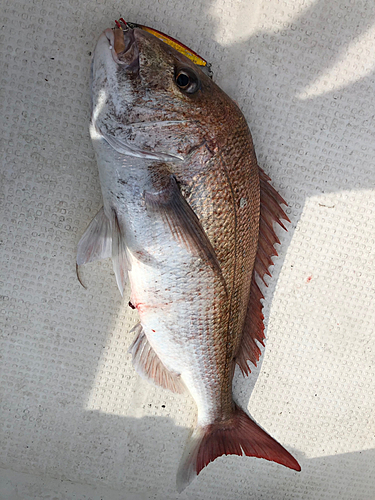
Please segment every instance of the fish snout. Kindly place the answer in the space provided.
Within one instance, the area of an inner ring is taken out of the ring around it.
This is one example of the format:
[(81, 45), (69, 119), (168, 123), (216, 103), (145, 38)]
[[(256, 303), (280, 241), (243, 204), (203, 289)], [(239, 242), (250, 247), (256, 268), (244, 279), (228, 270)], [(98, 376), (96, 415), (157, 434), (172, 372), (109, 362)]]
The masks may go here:
[(107, 28), (104, 32), (109, 44), (113, 59), (118, 64), (133, 72), (137, 71), (139, 66), (139, 54), (134, 35), (134, 30), (130, 29), (124, 30), (120, 28), (111, 29)]

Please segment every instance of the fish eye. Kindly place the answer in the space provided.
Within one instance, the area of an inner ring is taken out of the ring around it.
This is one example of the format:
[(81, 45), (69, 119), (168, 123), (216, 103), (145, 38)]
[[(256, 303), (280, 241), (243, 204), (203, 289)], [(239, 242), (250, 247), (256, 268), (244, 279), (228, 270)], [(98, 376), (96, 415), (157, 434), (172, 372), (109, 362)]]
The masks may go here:
[(196, 92), (200, 88), (200, 84), (199, 80), (197, 76), (193, 71), (188, 68), (177, 70), (175, 76), (175, 81), (178, 87), (185, 93), (192, 94)]

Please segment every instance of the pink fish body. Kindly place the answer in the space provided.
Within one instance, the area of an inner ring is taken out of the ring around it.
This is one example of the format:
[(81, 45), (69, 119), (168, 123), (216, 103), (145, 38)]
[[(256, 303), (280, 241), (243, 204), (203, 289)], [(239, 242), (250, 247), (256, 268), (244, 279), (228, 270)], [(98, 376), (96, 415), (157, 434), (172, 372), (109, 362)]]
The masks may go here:
[(260, 353), (257, 343), (264, 341), (261, 293), (255, 281), (256, 272), (262, 279), (275, 256), (274, 244), (278, 241), (273, 229), (273, 223), (287, 218), (280, 205), (285, 202), (269, 184), (269, 179), (258, 167), (250, 133), (241, 111), (221, 89), (192, 61), (145, 30), (127, 28), (106, 29), (99, 38), (94, 52), (92, 72), (92, 116), (90, 131), (96, 153), (103, 196), (103, 208), (91, 223), (78, 246), (77, 264), (82, 264), (111, 256), (121, 294), (128, 279), (131, 287), (130, 303), (139, 311), (140, 322), (135, 329), (136, 336), (130, 349), (137, 372), (154, 383), (176, 392), (188, 390), (196, 402), (198, 410), (197, 425), (182, 457), (177, 476), (177, 486), (180, 491), (211, 461), (223, 454), (243, 454), (267, 459), (299, 471), (300, 465), (283, 447), (263, 430), (232, 400), (232, 380), (236, 362), (244, 374), (250, 373), (248, 362), (257, 363)]

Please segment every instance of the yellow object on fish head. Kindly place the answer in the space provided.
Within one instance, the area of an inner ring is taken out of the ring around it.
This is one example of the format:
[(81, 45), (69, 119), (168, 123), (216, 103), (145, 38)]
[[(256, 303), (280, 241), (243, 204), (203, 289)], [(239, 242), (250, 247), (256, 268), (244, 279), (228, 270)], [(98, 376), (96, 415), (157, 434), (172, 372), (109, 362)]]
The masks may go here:
[(211, 65), (204, 59), (195, 52), (182, 43), (170, 36), (155, 29), (142, 25), (125, 21), (122, 17), (119, 21), (115, 21), (118, 28), (123, 29), (122, 26), (123, 24), (125, 28), (132, 28), (130, 29), (138, 28), (148, 32), (156, 37), (182, 54), (191, 60), (195, 64), (201, 67), (205, 71), (208, 76), (212, 77)]

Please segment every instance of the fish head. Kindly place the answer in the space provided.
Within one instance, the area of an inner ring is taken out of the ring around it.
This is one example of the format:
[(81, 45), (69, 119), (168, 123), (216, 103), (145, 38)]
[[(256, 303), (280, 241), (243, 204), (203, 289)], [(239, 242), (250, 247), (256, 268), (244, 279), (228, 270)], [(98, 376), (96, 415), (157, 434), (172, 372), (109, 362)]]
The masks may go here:
[(99, 38), (94, 53), (92, 71), (92, 100), (93, 104), (92, 127), (118, 151), (125, 154), (162, 160), (179, 161), (190, 160), (192, 155), (203, 148), (207, 157), (213, 154), (232, 133), (232, 120), (243, 116), (237, 106), (212, 80), (200, 67), (187, 57), (152, 34), (139, 28), (117, 29), (106, 29)]

